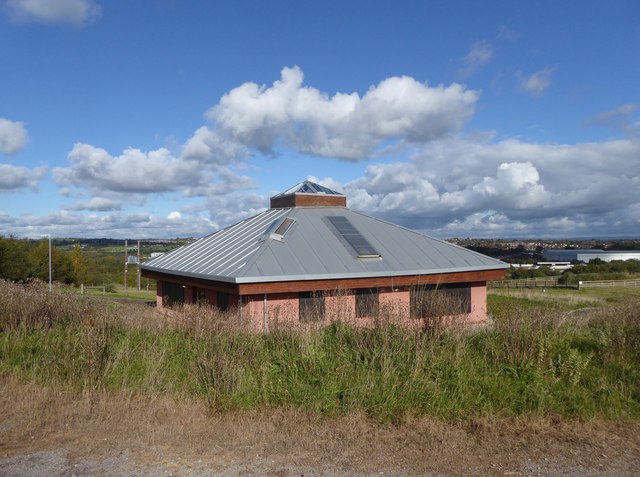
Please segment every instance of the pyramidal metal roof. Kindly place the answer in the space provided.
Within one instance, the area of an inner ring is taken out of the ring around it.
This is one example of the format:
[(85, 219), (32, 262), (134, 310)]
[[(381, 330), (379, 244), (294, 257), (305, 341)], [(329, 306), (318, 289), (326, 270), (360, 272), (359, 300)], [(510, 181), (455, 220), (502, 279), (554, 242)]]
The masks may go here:
[[(144, 263), (141, 267), (146, 270), (238, 284), (267, 282), (423, 275), (458, 272), (492, 270), (509, 268), (507, 264), (478, 253), (342, 207), (295, 207), (271, 209)], [(357, 251), (360, 236), (375, 253), (361, 255)], [(348, 223), (350, 239), (333, 224)], [(344, 217), (337, 221), (329, 217)]]

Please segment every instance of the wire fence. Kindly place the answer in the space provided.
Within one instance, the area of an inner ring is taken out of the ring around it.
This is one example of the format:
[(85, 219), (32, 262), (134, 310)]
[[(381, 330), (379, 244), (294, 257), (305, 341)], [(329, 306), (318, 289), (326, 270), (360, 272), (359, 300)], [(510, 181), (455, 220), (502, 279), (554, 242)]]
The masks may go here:
[(620, 280), (579, 281), (577, 284), (563, 284), (559, 283), (559, 277), (545, 277), (543, 278), (535, 278), (494, 281), (487, 282), (488, 288), (570, 288), (574, 289), (595, 288), (630, 287), (640, 287), (640, 279)]
[(578, 289), (587, 288), (600, 288), (623, 287), (640, 287), (640, 279), (633, 279), (631, 280), (612, 280), (590, 281), (580, 281), (578, 284)]
[(538, 277), (536, 278), (516, 279), (497, 281), (492, 281), (487, 283), (489, 288), (555, 288), (566, 287), (577, 288), (577, 285), (570, 285), (558, 284), (559, 277)]

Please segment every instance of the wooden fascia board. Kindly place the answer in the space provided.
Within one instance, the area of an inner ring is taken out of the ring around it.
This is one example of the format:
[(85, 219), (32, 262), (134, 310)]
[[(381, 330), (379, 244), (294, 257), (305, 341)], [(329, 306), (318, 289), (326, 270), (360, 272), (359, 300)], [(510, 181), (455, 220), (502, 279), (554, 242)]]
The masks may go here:
[(398, 287), (420, 285), (432, 285), (448, 283), (459, 283), (482, 282), (505, 279), (506, 269), (491, 270), (425, 275), (419, 275), (388, 277), (378, 277), (351, 279), (319, 280), (312, 280), (239, 284), (239, 294), (246, 295), (268, 293), (279, 293), (313, 291), (340, 290), (348, 290), (362, 288)]
[(160, 281), (165, 281), (206, 289), (237, 295), (238, 293), (238, 285), (236, 284), (198, 278), (160, 272), (142, 269), (141, 272), (142, 277), (154, 279)]
[(465, 283), (482, 282), (505, 279), (506, 269), (423, 275), (417, 275), (386, 277), (377, 277), (350, 279), (308, 280), (235, 284), (153, 271), (142, 269), (142, 277), (166, 281), (233, 294), (248, 295), (271, 293), (286, 293), (312, 291), (349, 290), (361, 288), (390, 288), (420, 285), (433, 285), (449, 283)]

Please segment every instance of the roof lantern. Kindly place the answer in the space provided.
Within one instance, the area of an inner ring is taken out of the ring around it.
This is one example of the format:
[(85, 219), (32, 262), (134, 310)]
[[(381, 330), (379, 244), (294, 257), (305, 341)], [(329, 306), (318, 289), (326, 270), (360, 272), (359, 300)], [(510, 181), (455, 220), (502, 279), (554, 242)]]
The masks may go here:
[(346, 207), (346, 196), (331, 189), (309, 181), (304, 181), (299, 183), (287, 190), (279, 194), (272, 196), (270, 200), (270, 206), (272, 209), (294, 207), (312, 207), (321, 206), (340, 207), (338, 206)]

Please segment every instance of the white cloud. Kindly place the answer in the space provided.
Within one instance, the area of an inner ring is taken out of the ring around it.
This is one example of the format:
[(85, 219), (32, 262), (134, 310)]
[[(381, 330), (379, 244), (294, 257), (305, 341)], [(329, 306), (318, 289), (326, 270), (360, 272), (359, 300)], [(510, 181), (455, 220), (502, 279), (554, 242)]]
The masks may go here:
[(240, 160), (247, 156), (246, 148), (241, 145), (220, 136), (218, 132), (207, 127), (203, 126), (196, 130), (192, 136), (185, 143), (182, 148), (181, 157), (186, 160), (194, 160), (207, 163), (226, 164)]
[(52, 24), (66, 24), (81, 27), (98, 18), (101, 14), (101, 7), (92, 0), (5, 0), (4, 10), (13, 21), (21, 23), (34, 22)]
[[(64, 208), (68, 211), (79, 211), (112, 212), (121, 210), (125, 202), (129, 208), (143, 206), (151, 195), (168, 195), (176, 199), (191, 197), (207, 197), (224, 196), (255, 187), (253, 180), (246, 176), (240, 175), (228, 165), (219, 165), (213, 158), (199, 157), (203, 160), (188, 159), (173, 156), (168, 150), (163, 148), (146, 152), (132, 148), (124, 150), (121, 155), (114, 156), (105, 150), (91, 145), (77, 143), (69, 153), (70, 167), (57, 167), (53, 171), (54, 178), (66, 197), (79, 199), (74, 203)], [(179, 218), (176, 212), (162, 220), (172, 220), (174, 225)], [(194, 225), (189, 224), (186, 229), (193, 229)], [(204, 222), (211, 226), (211, 221), (207, 219)]]
[(471, 44), (468, 54), (463, 59), (464, 66), (458, 73), (464, 77), (467, 77), (474, 73), (478, 68), (488, 63), (493, 58), (493, 47), (488, 41), (483, 40), (481, 41), (477, 41)]
[[(373, 158), (384, 148), (411, 144), (409, 160), (370, 164), (361, 177), (343, 185), (331, 177), (309, 179), (345, 193), (350, 207), (393, 222), (440, 236), (561, 236), (637, 233), (640, 228), (640, 143), (631, 139), (579, 144), (538, 144), (515, 140), (495, 141), (495, 134), (456, 135), (473, 113), (479, 94), (460, 85), (430, 87), (407, 77), (391, 77), (370, 88), (361, 98), (357, 93), (328, 95), (305, 85), (299, 68), (284, 69), (280, 80), (269, 87), (246, 83), (229, 92), (208, 112), (212, 123), (196, 130), (175, 155), (165, 148), (149, 151), (130, 148), (117, 155), (89, 144), (76, 144), (69, 154), (69, 167), (54, 169), (54, 178), (67, 196), (78, 200), (64, 211), (44, 217), (12, 217), (0, 212), (0, 229), (20, 236), (33, 235), (38, 227), (47, 227), (46, 232), (83, 236), (143, 237), (202, 236), (251, 216), (268, 207), (268, 198), (247, 190), (255, 187), (253, 179), (240, 173), (249, 162), (252, 148), (267, 152), (292, 149), (296, 152), (354, 160)], [(36, 186), (44, 171), (0, 166), (0, 191)], [(177, 202), (158, 216), (143, 210), (136, 213), (122, 212), (125, 203), (142, 209), (149, 197), (155, 194)], [(604, 120), (634, 114), (636, 106), (630, 103), (601, 114)], [(201, 196), (200, 202), (178, 200)], [(89, 210), (91, 215), (76, 212)]]
[(33, 190), (37, 190), (39, 181), (46, 174), (47, 168), (43, 167), (32, 169), (4, 164), (0, 164), (0, 192), (20, 190), (21, 189), (29, 188)]
[[(270, 154), (274, 154), (274, 148), (281, 143), (303, 153), (349, 160), (359, 160), (371, 158), (384, 141), (402, 141), (421, 143), (436, 139), (461, 129), (473, 114), (479, 93), (458, 84), (431, 87), (406, 76), (388, 78), (371, 88), (361, 97), (356, 93), (337, 93), (333, 97), (314, 88), (303, 85), (303, 73), (298, 67), (282, 69), (281, 79), (268, 88), (252, 83), (246, 83), (230, 91), (208, 113), (220, 133), (245, 146)], [(194, 137), (192, 150), (206, 151)]]
[(529, 76), (521, 79), (519, 85), (520, 92), (521, 91), (534, 96), (541, 96), (551, 84), (551, 76), (554, 71), (554, 68), (546, 67)]
[(408, 162), (370, 165), (363, 176), (344, 185), (349, 205), (354, 208), (409, 227), (449, 237), (455, 230), (469, 234), (502, 235), (506, 234), (551, 235), (568, 233), (568, 223), (576, 227), (570, 235), (590, 233), (615, 233), (608, 224), (618, 224), (615, 229), (621, 233), (637, 232), (640, 227), (636, 214), (630, 213), (629, 206), (640, 202), (640, 142), (625, 140), (567, 145), (545, 145), (512, 140), (497, 142), (450, 138), (428, 144)]
[(101, 211), (112, 211), (121, 210), (122, 206), (122, 201), (113, 198), (99, 197), (92, 197), (89, 201), (83, 202), (82, 201), (67, 207), (66, 206), (66, 210), (78, 210)]
[(164, 148), (148, 152), (144, 152), (133, 148), (127, 149), (119, 156), (111, 156), (106, 150), (86, 144), (76, 143), (69, 154), (70, 168), (54, 168), (54, 177), (59, 184), (67, 186), (71, 185), (85, 187), (91, 190), (136, 193), (163, 192), (174, 191), (196, 185), (200, 182), (198, 164), (194, 162), (190, 163), (181, 161), (171, 155), (169, 151)]
[(9, 120), (4, 118), (0, 118), (0, 152), (7, 154), (14, 154), (22, 149), (28, 141), (28, 133), (23, 123)]
[(113, 156), (103, 149), (86, 144), (77, 143), (69, 153), (70, 167), (53, 169), (54, 178), (58, 184), (64, 187), (74, 186), (81, 189), (87, 189), (97, 198), (109, 193), (146, 194), (155, 193), (180, 192), (188, 196), (198, 196), (227, 193), (230, 189), (234, 190), (252, 187), (254, 182), (244, 176), (239, 176), (227, 167), (214, 164), (204, 165), (197, 161), (181, 159), (173, 156), (168, 150), (163, 148), (146, 152), (132, 148), (126, 149), (120, 156)]

